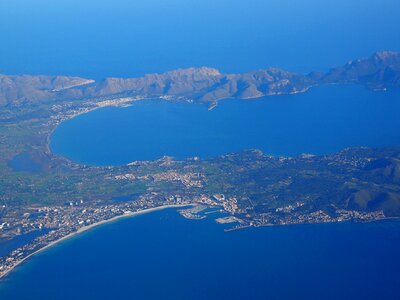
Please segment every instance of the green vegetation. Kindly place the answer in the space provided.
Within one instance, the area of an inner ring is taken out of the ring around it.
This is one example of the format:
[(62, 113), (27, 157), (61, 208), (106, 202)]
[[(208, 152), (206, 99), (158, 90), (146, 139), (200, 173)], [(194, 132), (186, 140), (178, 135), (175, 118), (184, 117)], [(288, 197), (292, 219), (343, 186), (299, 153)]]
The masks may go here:
[[(0, 161), (1, 217), (15, 211), (23, 212), (27, 207), (53, 206), (79, 200), (95, 204), (113, 203), (113, 199), (131, 195), (140, 195), (161, 201), (178, 195), (187, 199), (215, 199), (228, 212), (245, 218), (265, 220), (265, 214), (273, 214), (276, 220), (276, 212), (291, 211), (310, 213), (322, 210), (333, 215), (340, 210), (354, 210), (362, 212), (374, 212), (381, 211), (387, 216), (400, 216), (400, 148), (374, 149), (348, 149), (333, 155), (284, 158), (266, 156), (259, 151), (250, 151), (222, 156), (214, 159), (175, 161), (167, 157), (160, 160), (136, 162), (125, 166), (107, 167), (83, 166), (54, 155), (48, 149), (49, 135), (61, 122), (99, 107), (123, 105), (146, 96), (157, 96), (169, 81), (174, 88), (162, 95), (184, 100), (188, 97), (198, 101), (215, 102), (220, 95), (231, 96), (232, 92), (239, 97), (254, 97), (266, 94), (299, 92), (317, 84), (342, 83), (359, 83), (374, 89), (382, 89), (398, 86), (400, 54), (393, 52), (380, 52), (367, 59), (351, 62), (326, 74), (313, 73), (307, 76), (301, 76), (275, 69), (238, 75), (224, 75), (215, 70), (207, 68), (180, 70), (155, 76), (146, 76), (147, 80), (135, 79), (107, 79), (103, 82), (95, 82), (73, 77), (9, 76), (1, 75), (6, 85), (0, 85)], [(282, 90), (273, 90), (280, 87), (281, 80), (290, 83)], [(150, 93), (151, 86), (157, 83), (160, 88)], [(247, 84), (240, 84), (240, 91), (235, 87), (239, 81)], [(379, 76), (386, 73), (391, 76)]]

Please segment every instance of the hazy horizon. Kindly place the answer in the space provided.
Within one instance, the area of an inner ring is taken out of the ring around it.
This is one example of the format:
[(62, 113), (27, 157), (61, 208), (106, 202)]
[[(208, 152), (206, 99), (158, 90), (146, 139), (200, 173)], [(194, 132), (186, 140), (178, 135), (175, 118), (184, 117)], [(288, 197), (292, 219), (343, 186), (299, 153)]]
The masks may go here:
[(288, 0), (273, 1), (251, 0), (246, 2), (221, 0), (188, 1), (174, 0), (166, 2), (157, 0), (131, 2), (126, 0), (104, 1), (69, 1), (29, 0), (11, 1), (7, 0), (0, 3), (0, 34), (5, 42), (0, 49), (0, 73), (11, 74), (73, 75), (97, 79), (105, 77), (136, 77), (146, 73), (161, 72), (179, 68), (207, 66), (216, 68), (225, 73), (239, 73), (263, 68), (276, 67), (303, 73), (316, 70), (325, 70), (333, 66), (341, 65), (348, 60), (367, 57), (378, 50), (400, 50), (400, 37), (397, 31), (400, 2), (395, 0), (367, 0), (359, 4), (343, 0), (335, 1), (305, 0), (298, 1)]

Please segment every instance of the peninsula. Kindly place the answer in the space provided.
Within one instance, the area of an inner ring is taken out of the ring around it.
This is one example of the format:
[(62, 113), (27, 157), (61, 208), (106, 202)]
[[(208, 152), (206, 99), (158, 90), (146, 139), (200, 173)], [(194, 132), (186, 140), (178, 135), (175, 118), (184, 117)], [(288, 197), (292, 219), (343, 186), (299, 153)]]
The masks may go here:
[(101, 167), (81, 165), (54, 155), (48, 148), (49, 136), (60, 123), (77, 115), (105, 106), (123, 106), (135, 101), (150, 98), (205, 103), (214, 107), (220, 99), (229, 98), (247, 99), (271, 95), (304, 92), (311, 87), (324, 84), (360, 84), (374, 90), (382, 90), (400, 87), (400, 54), (395, 52), (380, 52), (367, 59), (353, 61), (324, 73), (313, 72), (307, 75), (300, 75), (274, 68), (243, 74), (223, 74), (212, 68), (193, 68), (129, 79), (113, 78), (98, 81), (76, 77), (54, 76), (16, 76), (0, 75), (0, 188), (0, 240), (10, 240), (18, 236), (37, 233), (36, 237), (27, 239), (26, 243), (0, 258), (0, 277), (38, 251), (74, 234), (118, 218), (165, 207), (195, 206), (189, 210), (180, 212), (184, 217), (201, 220), (206, 215), (200, 215), (205, 206), (223, 212), (227, 216), (218, 219), (218, 223), (230, 223), (232, 229), (255, 226), (354, 221), (367, 222), (400, 216), (400, 147), (375, 149), (363, 148), (348, 148), (334, 154), (317, 156), (306, 154), (295, 157), (274, 157), (255, 150), (228, 154), (210, 159), (191, 158), (179, 160), (168, 157), (153, 161), (135, 161), (126, 165)]
[(360, 84), (375, 90), (384, 90), (390, 88), (400, 87), (400, 52), (383, 51), (373, 54), (370, 58), (351, 61), (341, 67), (333, 68), (326, 73), (318, 72), (312, 72), (307, 75), (297, 74), (277, 68), (272, 68), (240, 74), (224, 74), (213, 68), (208, 67), (180, 69), (160, 74), (149, 74), (139, 78), (108, 78), (98, 81), (78, 77), (58, 76), (18, 76), (0, 75), (0, 107), (18, 107), (42, 103), (78, 99), (85, 99), (124, 98), (136, 97), (149, 98), (162, 97), (166, 99), (178, 99), (215, 105), (216, 101), (221, 99), (234, 98), (242, 99), (255, 98), (271, 95), (302, 93), (314, 86), (329, 84)]

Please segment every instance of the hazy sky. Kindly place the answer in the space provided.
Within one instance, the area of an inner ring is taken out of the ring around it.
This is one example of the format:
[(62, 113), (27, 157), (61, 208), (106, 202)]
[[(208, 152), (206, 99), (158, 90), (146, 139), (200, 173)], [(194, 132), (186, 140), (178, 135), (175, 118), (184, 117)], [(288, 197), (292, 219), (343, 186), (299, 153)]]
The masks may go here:
[(272, 66), (277, 66), (296, 71), (305, 72), (315, 69), (325, 69), (354, 58), (369, 56), (374, 51), (387, 49), (400, 50), (400, 0), (338, 0), (334, 1), (314, 0), (203, 0), (199, 1), (187, 0), (115, 0), (111, 1), (91, 0), (0, 0), (0, 73), (15, 74), (25, 73), (36, 74), (55, 74), (78, 75), (97, 78), (108, 76), (135, 76), (151, 72), (160, 72), (180, 67), (199, 66), (205, 65), (218, 68), (225, 72), (240, 72)]

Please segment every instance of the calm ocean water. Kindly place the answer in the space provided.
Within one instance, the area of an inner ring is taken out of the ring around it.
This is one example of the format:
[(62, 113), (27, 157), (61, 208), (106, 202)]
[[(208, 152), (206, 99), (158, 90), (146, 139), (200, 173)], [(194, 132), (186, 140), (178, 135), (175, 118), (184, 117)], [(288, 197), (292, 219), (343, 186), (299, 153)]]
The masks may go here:
[[(400, 222), (383, 222), (367, 224), (340, 224), (259, 228), (227, 233), (210, 219), (196, 221), (182, 219), (172, 209), (121, 221), (85, 233), (35, 256), (0, 283), (0, 300), (41, 299), (312, 299), (398, 299), (400, 282), (399, 274)], [(48, 0), (0, 0), (0, 74), (60, 74), (84, 76), (97, 79), (109, 76), (131, 77), (183, 67), (204, 65), (218, 68), (224, 72), (241, 72), (275, 66), (298, 72), (326, 69), (380, 50), (400, 50), (399, 24), (400, 0), (335, 1), (325, 0), (205, 0), (201, 1), (121, 0), (108, 1)], [(182, 158), (196, 155), (208, 157), (249, 148), (258, 148), (275, 155), (295, 155), (302, 152), (329, 153), (348, 146), (380, 146), (400, 144), (399, 92), (375, 93), (353, 86), (328, 86), (299, 95), (272, 97), (251, 101), (226, 101), (210, 113), (204, 106), (148, 101), (124, 109), (110, 108), (99, 110), (62, 124), (53, 136), (51, 149), (76, 161), (100, 165), (125, 163), (137, 159), (154, 159), (166, 154)]]
[(2, 40), (0, 50), (0, 73), (14, 74), (57, 74), (85, 76), (91, 78), (101, 78), (109, 76), (131, 77), (153, 72), (161, 72), (181, 67), (208, 66), (219, 68), (224, 72), (243, 72), (273, 66), (306, 73), (313, 70), (325, 70), (330, 67), (344, 64), (348, 60), (368, 56), (379, 50), (400, 50), (400, 36), (398, 32), (400, 11), (400, 0), (366, 0), (360, 1), (338, 0), (171, 0), (115, 0), (111, 1), (99, 0), (1, 0), (0, 5), (0, 35)]
[[(51, 299), (50, 295), (63, 299), (74, 298), (76, 294), (87, 299), (132, 298), (143, 299), (398, 299), (400, 282), (399, 276), (400, 222), (383, 222), (367, 224), (339, 224), (258, 228), (227, 233), (210, 219), (200, 221), (184, 220), (170, 210), (105, 226), (66, 243), (37, 257), (10, 277), (10, 281), (5, 284), (3, 294), (10, 295), (23, 287), (30, 289), (33, 299)], [(248, 148), (260, 148), (269, 153), (283, 155), (295, 155), (303, 152), (328, 153), (350, 146), (376, 146), (400, 144), (399, 91), (371, 92), (360, 86), (327, 86), (302, 94), (243, 101), (227, 100), (210, 113), (205, 106), (157, 101), (142, 101), (129, 108), (105, 108), (76, 118), (61, 125), (52, 138), (52, 150), (80, 162), (102, 165), (126, 163), (136, 159), (153, 159), (165, 155), (173, 155), (179, 158), (196, 155), (207, 157)], [(49, 286), (43, 293), (44, 281)], [(54, 279), (54, 273), (61, 275)]]
[(140, 101), (128, 108), (107, 108), (98, 110), (63, 123), (59, 126), (52, 137), (51, 147), (54, 152), (78, 162), (98, 165), (123, 164), (136, 160), (157, 159), (165, 155), (181, 158), (197, 156), (205, 158), (245, 149), (257, 148), (274, 155), (297, 155), (303, 153), (326, 154), (351, 146), (369, 146), (374, 147), (400, 144), (400, 95), (399, 90), (384, 92), (373, 92), (359, 86), (339, 86), (335, 85), (316, 88), (303, 94), (268, 97), (256, 100), (223, 100), (217, 108), (209, 112), (206, 106), (181, 103), (170, 103), (163, 101)]
[(400, 279), (398, 272), (400, 265), (400, 223), (392, 221), (367, 224), (329, 224), (255, 228), (225, 233), (222, 227), (209, 218), (200, 221), (184, 219), (173, 210), (166, 210), (123, 220), (93, 230), (66, 241), (34, 257), (0, 284), (0, 299), (29, 299), (33, 300), (76, 299), (189, 299), (193, 300), (202, 299), (372, 299), (397, 299), (400, 292)]

